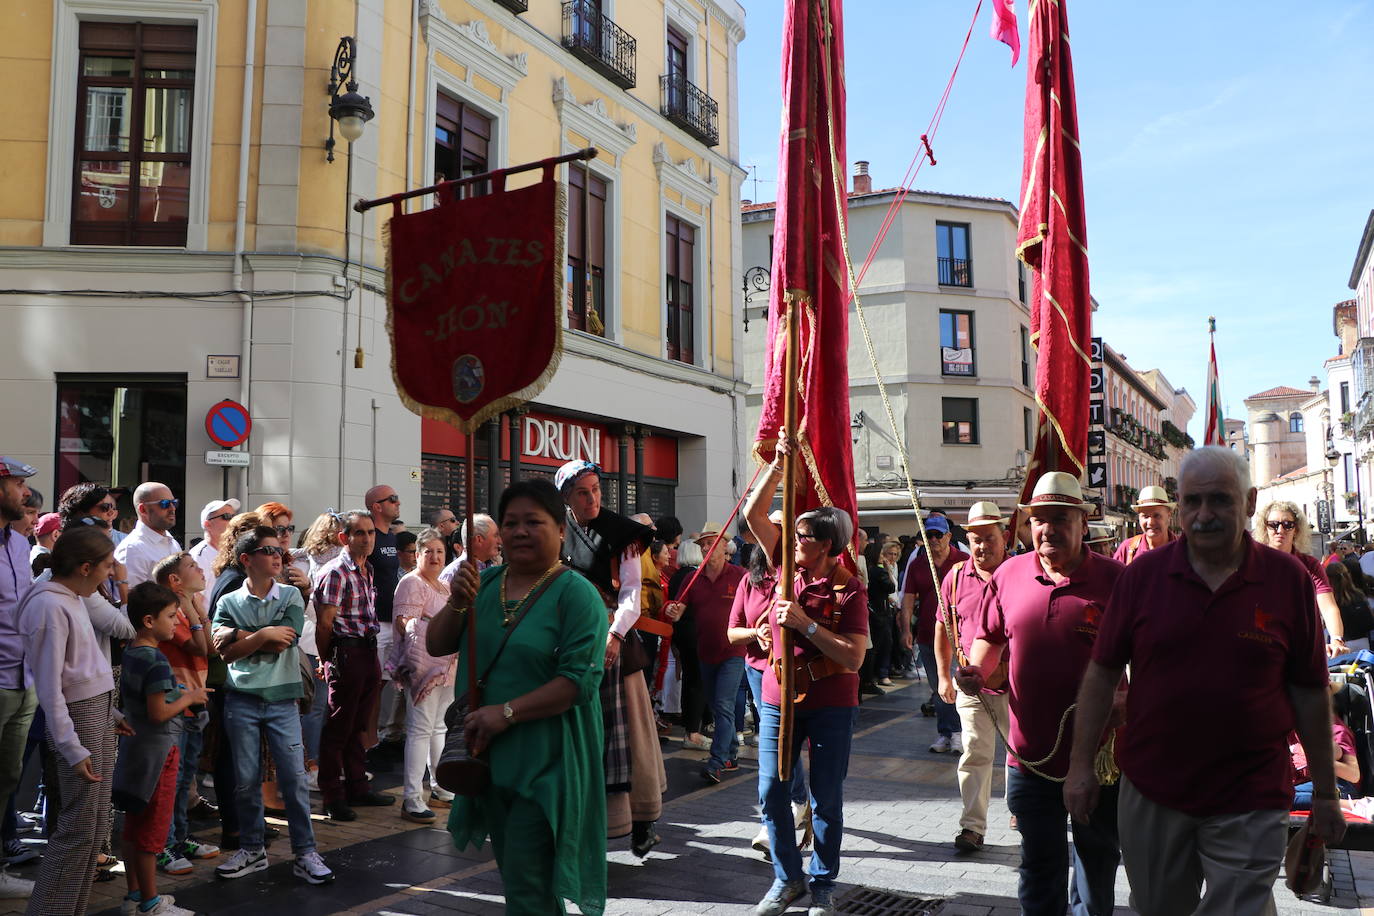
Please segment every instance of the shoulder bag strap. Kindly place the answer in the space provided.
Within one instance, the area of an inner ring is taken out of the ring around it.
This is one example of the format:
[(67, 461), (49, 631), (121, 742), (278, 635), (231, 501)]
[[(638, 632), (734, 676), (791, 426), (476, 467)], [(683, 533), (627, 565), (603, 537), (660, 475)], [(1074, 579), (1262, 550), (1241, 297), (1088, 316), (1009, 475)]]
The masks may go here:
[(966, 663), (962, 649), (959, 628), (957, 607), (958, 579), (967, 561), (958, 561), (946, 576), (951, 578), (951, 591), (950, 600), (947, 605), (947, 612), (949, 619), (950, 636), (955, 655), (960, 659), (961, 663)]
[[(536, 591), (526, 597), (524, 609), (509, 625), (496, 653), (486, 667), (480, 678), (473, 683), (470, 679), (471, 707), (475, 708), (481, 705), (480, 690), (484, 686), (489, 675), (494, 668), (516, 628), (537, 602), (544, 592), (559, 578), (570, 569), (566, 565), (561, 567), (547, 578)], [(475, 637), (475, 606), (470, 613), (469, 633)], [(474, 666), (469, 664), (469, 675), (474, 670)], [(475, 641), (469, 641), (469, 647), (475, 646)]]

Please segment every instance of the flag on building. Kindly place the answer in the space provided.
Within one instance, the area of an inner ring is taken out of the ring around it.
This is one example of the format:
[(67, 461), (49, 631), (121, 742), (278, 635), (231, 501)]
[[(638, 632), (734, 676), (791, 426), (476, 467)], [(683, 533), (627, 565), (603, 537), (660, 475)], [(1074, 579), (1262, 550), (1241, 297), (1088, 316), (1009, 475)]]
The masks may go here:
[(1209, 319), (1210, 352), (1207, 375), (1206, 415), (1203, 445), (1226, 445), (1226, 432), (1219, 386), (1219, 376), (1214, 342), (1215, 328), (1215, 318)]
[(1014, 4), (1015, 0), (994, 0), (990, 34), (993, 39), (1003, 42), (1010, 47), (1012, 54), (1011, 66), (1015, 67), (1018, 60), (1021, 48), (1016, 14)]
[(847, 205), (845, 153), (845, 97), (841, 0), (788, 0), (784, 20), (782, 66), (784, 121), (781, 132), (777, 212), (762, 411), (754, 452), (762, 460), (771, 462), (783, 416), (787, 308), (795, 306), (801, 324), (797, 379), (799, 449), (807, 473), (796, 499), (800, 510), (826, 504), (847, 510), (857, 525), (848, 389), (848, 265), (844, 246)]
[(1035, 392), (1039, 413), (1036, 441), (1024, 484), (1023, 503), (1042, 472), (1058, 470), (1080, 476), (1085, 469), (1089, 412), (1091, 305), (1083, 186), (1073, 72), (1064, 0), (1033, 0), (1029, 12), (1028, 67), (1024, 123), (1024, 157), (1017, 254), (1032, 270), (1030, 313), (1032, 341), (1038, 352)]

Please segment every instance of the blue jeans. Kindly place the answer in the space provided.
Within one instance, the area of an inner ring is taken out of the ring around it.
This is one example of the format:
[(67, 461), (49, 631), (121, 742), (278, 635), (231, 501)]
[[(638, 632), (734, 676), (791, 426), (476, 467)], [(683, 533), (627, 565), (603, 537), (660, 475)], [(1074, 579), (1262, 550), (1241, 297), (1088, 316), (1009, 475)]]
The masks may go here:
[(1071, 903), (1073, 916), (1109, 916), (1113, 912), (1115, 874), (1121, 858), (1117, 829), (1117, 785), (1102, 786), (1098, 804), (1088, 824), (1072, 822), (1072, 882), (1069, 886), (1070, 849), (1064, 830), (1069, 816), (1063, 802), (1062, 785), (1022, 771), (1018, 766), (1008, 767), (1007, 805), (1016, 818), (1022, 846), (1018, 894), (1021, 911), (1028, 916), (1041, 914), (1061, 916)]
[(180, 756), (180, 765), (177, 782), (177, 789), (173, 809), (173, 817), (168, 831), (167, 846), (172, 847), (186, 840), (189, 834), (188, 811), (189, 790), (196, 774), (204, 738), (203, 731), (208, 722), (208, 711), (203, 711), (196, 719), (187, 719), (183, 722), (178, 744)]
[[(825, 707), (811, 710), (795, 709), (791, 739), (793, 760), (798, 759), (803, 742), (810, 740), (810, 790), (813, 812), (814, 845), (809, 870), (812, 888), (832, 889), (838, 876), (843, 825), (843, 784), (846, 777), (853, 734), (858, 715), (858, 707)], [(759, 795), (765, 826), (768, 830), (771, 853), (776, 879), (780, 881), (802, 881), (805, 877), (797, 843), (791, 801), (793, 787), (778, 779), (778, 738), (780, 711), (774, 704), (761, 705), (762, 723), (759, 745)]]
[(942, 736), (949, 737), (961, 730), (961, 723), (955, 706), (942, 699), (938, 694), (938, 671), (933, 644), (918, 644), (919, 656), (924, 669), (927, 681), (932, 693), (932, 700), (936, 713), (937, 732)]
[[(1291, 806), (1291, 810), (1310, 810), (1314, 788), (1311, 780), (1294, 786), (1294, 800)], [(1359, 788), (1342, 779), (1338, 779), (1338, 794), (1342, 799), (1353, 798)]]
[[(745, 669), (746, 681), (753, 696), (755, 707), (760, 716), (759, 725), (756, 741), (762, 745), (762, 713), (765, 707), (762, 690), (763, 671), (746, 665)], [(790, 796), (791, 801), (796, 804), (804, 803), (807, 799), (805, 760), (802, 756), (796, 755), (793, 760), (792, 777), (793, 783)]]
[(319, 664), (317, 656), (307, 654), (315, 686), (313, 701), (310, 711), (302, 716), (302, 733), (307, 760), (319, 761), (320, 739), (327, 711), (328, 688), (326, 682), (316, 674)]
[(262, 781), (261, 744), (264, 734), (276, 766), (278, 787), (285, 805), (293, 854), (299, 855), (317, 848), (310, 818), (309, 791), (306, 783), (299, 708), (295, 700), (266, 702), (254, 695), (229, 689), (225, 701), (225, 731), (232, 744), (237, 783), (243, 790), (236, 793), (237, 811), (239, 817), (241, 847), (250, 851), (264, 848), (264, 816), (262, 794), (258, 789)]
[(701, 678), (709, 709), (713, 712), (714, 727), (708, 768), (721, 769), (726, 762), (736, 760), (738, 752), (735, 709), (745, 666), (743, 657), (733, 657), (716, 664), (700, 661)]

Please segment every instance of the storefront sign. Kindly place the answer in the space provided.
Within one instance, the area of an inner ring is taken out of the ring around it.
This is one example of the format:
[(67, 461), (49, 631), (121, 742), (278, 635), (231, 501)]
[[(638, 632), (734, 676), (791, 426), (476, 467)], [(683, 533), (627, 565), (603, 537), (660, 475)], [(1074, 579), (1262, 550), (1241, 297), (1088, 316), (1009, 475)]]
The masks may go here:
[(538, 419), (530, 417), (525, 422), (522, 454), (526, 457), (552, 459), (563, 461), (579, 459), (601, 464), (601, 434), (599, 430), (551, 419)]

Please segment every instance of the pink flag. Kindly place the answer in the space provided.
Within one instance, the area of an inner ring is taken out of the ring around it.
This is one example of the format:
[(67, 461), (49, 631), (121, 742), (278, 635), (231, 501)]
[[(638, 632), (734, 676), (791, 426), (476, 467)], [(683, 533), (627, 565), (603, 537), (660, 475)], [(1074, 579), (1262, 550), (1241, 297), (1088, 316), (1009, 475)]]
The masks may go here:
[(1019, 59), (1020, 43), (1016, 13), (1014, 4), (1016, 0), (994, 0), (993, 7), (993, 15), (990, 31), (991, 37), (1008, 45), (1012, 52), (1012, 66), (1014, 67)]

